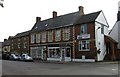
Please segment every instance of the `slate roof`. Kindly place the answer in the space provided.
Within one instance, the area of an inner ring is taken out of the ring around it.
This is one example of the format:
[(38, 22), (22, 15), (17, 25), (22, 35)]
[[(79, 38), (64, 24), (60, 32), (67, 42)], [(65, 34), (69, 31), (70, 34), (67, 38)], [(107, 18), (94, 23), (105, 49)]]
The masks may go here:
[(35, 23), (35, 24), (31, 30), (31, 33), (36, 32), (44, 31), (45, 30), (58, 28), (67, 26), (71, 26), (72, 25), (85, 23), (95, 21), (95, 20), (100, 13), (101, 11), (96, 12), (88, 14), (87, 14), (80, 16), (80, 12), (78, 11), (76, 12), (67, 14), (59, 16), (55, 17), (57, 18), (52, 18), (48, 19)]
[(10, 44), (10, 40), (7, 40), (3, 42), (2, 46), (9, 46)]
[(26, 32), (22, 32), (15, 35), (14, 38), (21, 37), (29, 35), (29, 32), (31, 31), (24, 31)]

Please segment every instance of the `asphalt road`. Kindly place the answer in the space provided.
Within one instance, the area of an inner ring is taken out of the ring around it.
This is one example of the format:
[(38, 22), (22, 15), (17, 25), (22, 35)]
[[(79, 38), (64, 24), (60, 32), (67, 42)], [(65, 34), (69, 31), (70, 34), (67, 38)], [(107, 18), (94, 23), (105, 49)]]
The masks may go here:
[(29, 62), (15, 61), (11, 61), (3, 60), (2, 63), (2, 75), (117, 75), (118, 73), (118, 64), (116, 63), (108, 63), (104, 62), (104, 63), (101, 62), (97, 63), (99, 62), (95, 63), (65, 63), (49, 62)]

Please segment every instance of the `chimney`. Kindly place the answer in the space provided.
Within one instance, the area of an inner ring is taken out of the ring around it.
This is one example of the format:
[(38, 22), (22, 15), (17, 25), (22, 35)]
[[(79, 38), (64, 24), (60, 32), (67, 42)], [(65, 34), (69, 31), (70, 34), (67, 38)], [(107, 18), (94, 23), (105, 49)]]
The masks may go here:
[(84, 7), (83, 6), (79, 6), (79, 9), (80, 15), (84, 15)]
[(36, 23), (40, 21), (41, 21), (41, 17), (36, 17)]
[(4, 39), (4, 43), (6, 40), (8, 39)]
[(57, 12), (55, 11), (53, 11), (53, 18), (57, 17)]

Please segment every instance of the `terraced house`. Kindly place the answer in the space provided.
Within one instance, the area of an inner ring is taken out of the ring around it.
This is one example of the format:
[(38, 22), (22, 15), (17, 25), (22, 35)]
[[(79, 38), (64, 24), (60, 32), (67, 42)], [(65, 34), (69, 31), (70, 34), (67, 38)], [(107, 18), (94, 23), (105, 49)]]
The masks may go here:
[(45, 20), (42, 20), (42, 22), (40, 17), (36, 17), (36, 22), (32, 29), (31, 28), (30, 37), (30, 53), (33, 58), (45, 60), (64, 61), (93, 61), (91, 62), (97, 61), (101, 61), (105, 58), (106, 52), (106, 46), (105, 39), (105, 35), (108, 35), (108, 30), (109, 26), (104, 15), (102, 11), (95, 12), (87, 14), (84, 14), (84, 9), (81, 5), (79, 8), (79, 11), (63, 15), (59, 16), (57, 16), (57, 12), (53, 11), (53, 17)]
[(10, 39), (10, 43), (11, 41), (10, 46), (10, 52), (13, 53), (21, 54), (22, 53), (28, 53), (29, 55), (29, 31), (24, 31), (26, 32), (22, 32), (15, 35), (15, 36)]

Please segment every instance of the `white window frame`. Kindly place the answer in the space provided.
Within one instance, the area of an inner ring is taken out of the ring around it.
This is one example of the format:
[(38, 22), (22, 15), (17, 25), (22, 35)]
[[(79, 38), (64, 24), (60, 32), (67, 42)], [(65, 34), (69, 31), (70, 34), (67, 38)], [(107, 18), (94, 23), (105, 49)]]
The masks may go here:
[[(79, 46), (78, 44), (79, 48), (78, 46), (79, 50), (80, 51), (89, 51), (90, 50), (90, 44), (90, 40), (82, 40), (80, 41), (79, 42)], [(88, 48), (89, 48), (89, 49), (83, 49), (82, 45), (83, 47), (83, 44), (84, 46), (83, 41), (86, 41), (85, 47)], [(81, 44), (81, 48), (80, 46)], [(87, 46), (87, 44), (88, 44), (88, 45)]]
[[(88, 32), (88, 25), (86, 24), (82, 24), (80, 27), (80, 34), (82, 35), (83, 34), (87, 34)], [(85, 29), (86, 26), (86, 31)], [(83, 32), (82, 33), (82, 31), (83, 31)]]
[(65, 41), (70, 39), (70, 28), (64, 28), (63, 31), (63, 40), (65, 40)]
[(60, 41), (61, 39), (61, 29), (59, 29), (55, 31), (55, 41)]
[(46, 42), (46, 32), (42, 32), (42, 42)]
[(35, 43), (35, 34), (31, 34), (31, 43)]
[(52, 42), (53, 40), (53, 31), (51, 30), (52, 31), (48, 31), (48, 42)]
[(37, 33), (36, 36), (36, 43), (40, 43), (40, 33)]

